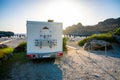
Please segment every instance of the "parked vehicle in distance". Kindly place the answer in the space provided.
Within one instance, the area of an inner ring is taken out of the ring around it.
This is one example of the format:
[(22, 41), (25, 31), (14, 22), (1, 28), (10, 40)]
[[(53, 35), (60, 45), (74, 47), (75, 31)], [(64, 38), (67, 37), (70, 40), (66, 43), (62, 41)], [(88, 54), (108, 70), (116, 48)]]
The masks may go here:
[(42, 58), (46, 58), (59, 57), (63, 56), (62, 45), (63, 45), (62, 38), (62, 23), (54, 22), (52, 21), (54, 20), (48, 20), (48, 22), (31, 21), (27, 21), (27, 57), (31, 59)]

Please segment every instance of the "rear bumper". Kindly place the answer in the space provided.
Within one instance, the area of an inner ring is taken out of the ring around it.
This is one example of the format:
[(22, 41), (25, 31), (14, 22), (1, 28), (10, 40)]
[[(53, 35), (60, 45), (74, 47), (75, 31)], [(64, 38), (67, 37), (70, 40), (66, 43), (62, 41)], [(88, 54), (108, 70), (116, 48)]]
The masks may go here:
[(51, 58), (62, 57), (63, 55), (63, 53), (61, 52), (55, 52), (51, 53), (35, 53), (27, 54), (27, 56), (29, 59), (33, 59), (46, 58)]

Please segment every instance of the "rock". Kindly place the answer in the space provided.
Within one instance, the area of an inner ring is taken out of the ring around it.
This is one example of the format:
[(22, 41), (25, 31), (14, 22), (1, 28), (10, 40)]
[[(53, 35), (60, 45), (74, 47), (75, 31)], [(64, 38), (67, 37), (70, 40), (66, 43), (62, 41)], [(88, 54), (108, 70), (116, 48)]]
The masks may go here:
[(84, 50), (89, 50), (90, 48), (90, 42), (86, 42), (83, 47)]
[(4, 44), (0, 44), (0, 49), (7, 48), (8, 46)]
[(112, 45), (110, 43), (103, 40), (95, 40), (94, 38), (94, 40), (87, 42), (86, 42), (84, 46), (83, 45), (84, 50), (92, 50), (90, 49), (95, 50), (105, 50), (105, 45), (107, 49), (112, 49)]

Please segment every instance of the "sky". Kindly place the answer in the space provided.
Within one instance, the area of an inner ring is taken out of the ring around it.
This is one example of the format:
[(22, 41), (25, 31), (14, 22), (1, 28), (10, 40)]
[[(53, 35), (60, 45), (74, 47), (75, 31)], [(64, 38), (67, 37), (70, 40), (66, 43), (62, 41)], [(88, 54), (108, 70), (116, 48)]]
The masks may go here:
[(63, 29), (64, 29), (69, 26), (74, 24), (81, 23), (84, 25), (94, 25), (101, 21), (102, 21), (109, 18), (116, 18), (120, 17), (120, 0), (0, 0), (0, 31), (12, 31), (15, 33), (26, 33), (26, 21), (30, 20), (31, 21), (48, 21), (48, 19), (53, 19), (55, 23), (56, 22), (62, 22), (63, 24)]

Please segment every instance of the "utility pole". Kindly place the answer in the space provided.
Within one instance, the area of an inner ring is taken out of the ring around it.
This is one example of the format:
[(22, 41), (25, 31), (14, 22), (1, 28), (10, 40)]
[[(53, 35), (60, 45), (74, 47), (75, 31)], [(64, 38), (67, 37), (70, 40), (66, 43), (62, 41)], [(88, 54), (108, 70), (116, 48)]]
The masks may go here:
[(77, 52), (77, 41), (76, 43), (76, 54)]
[[(88, 51), (90, 51), (90, 46), (89, 48), (88, 46)], [(89, 59), (90, 57), (90, 52), (89, 53)]]
[(107, 58), (107, 43), (105, 41), (105, 55)]
[(90, 42), (90, 46), (88, 48), (89, 54), (88, 52), (89, 55), (89, 59), (90, 57), (90, 51), (92, 51), (92, 42)]

